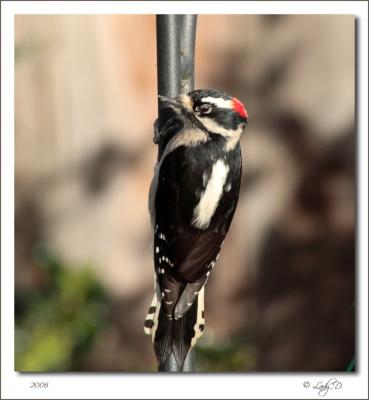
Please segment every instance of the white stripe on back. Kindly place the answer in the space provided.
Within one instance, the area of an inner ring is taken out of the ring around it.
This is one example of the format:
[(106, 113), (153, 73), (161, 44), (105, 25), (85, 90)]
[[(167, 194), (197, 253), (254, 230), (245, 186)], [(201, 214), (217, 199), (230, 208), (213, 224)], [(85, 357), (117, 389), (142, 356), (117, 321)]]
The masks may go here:
[(209, 225), (212, 217), (216, 209), (223, 192), (223, 188), (229, 171), (229, 166), (222, 160), (217, 160), (213, 166), (210, 178), (197, 206), (195, 207), (192, 221), (192, 225), (200, 229), (206, 229)]

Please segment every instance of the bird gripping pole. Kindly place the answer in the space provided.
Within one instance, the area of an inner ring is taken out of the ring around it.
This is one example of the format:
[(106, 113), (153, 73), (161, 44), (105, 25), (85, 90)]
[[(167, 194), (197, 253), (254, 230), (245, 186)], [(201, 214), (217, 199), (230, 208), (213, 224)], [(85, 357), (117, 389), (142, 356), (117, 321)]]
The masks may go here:
[[(197, 15), (157, 15), (156, 20), (157, 50), (157, 66), (158, 94), (169, 97), (174, 97), (182, 93), (187, 93), (194, 89), (194, 59)], [(159, 131), (170, 115), (170, 110), (158, 102), (158, 112), (159, 118), (158, 127)], [(191, 372), (195, 370), (194, 352), (192, 349), (188, 354), (184, 364), (183, 371)], [(172, 353), (162, 371), (179, 371), (179, 368)]]

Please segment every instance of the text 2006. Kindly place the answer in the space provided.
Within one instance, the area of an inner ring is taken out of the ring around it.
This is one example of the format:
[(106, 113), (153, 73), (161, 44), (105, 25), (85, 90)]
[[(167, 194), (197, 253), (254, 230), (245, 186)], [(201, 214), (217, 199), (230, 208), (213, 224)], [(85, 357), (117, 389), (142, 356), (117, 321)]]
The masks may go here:
[(48, 388), (48, 382), (31, 382), (30, 388)]

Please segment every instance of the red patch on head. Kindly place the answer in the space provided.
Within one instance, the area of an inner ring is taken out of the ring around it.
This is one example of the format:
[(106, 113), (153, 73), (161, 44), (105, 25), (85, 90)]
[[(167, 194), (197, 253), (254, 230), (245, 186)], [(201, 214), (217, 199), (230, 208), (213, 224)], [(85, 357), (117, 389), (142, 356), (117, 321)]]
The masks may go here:
[(236, 112), (242, 117), (247, 119), (248, 118), (248, 114), (247, 111), (244, 106), (237, 98), (233, 97), (232, 100), (233, 104), (233, 108), (235, 112)]

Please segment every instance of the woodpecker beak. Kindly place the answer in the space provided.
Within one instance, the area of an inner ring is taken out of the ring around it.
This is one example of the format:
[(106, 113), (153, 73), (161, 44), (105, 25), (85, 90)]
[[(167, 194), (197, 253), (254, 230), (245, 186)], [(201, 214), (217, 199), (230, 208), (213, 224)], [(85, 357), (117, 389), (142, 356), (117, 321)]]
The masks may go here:
[(160, 101), (164, 102), (165, 103), (169, 106), (175, 110), (177, 110), (181, 109), (182, 106), (181, 103), (176, 100), (176, 99), (160, 95), (158, 97)]

